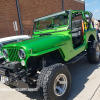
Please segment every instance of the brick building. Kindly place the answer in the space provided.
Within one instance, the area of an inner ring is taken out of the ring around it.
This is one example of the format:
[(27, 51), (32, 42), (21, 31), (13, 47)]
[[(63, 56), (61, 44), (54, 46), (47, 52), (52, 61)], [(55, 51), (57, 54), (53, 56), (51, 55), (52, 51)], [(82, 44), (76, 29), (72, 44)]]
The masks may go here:
[[(83, 0), (0, 0), (0, 38), (9, 36), (16, 35), (16, 34), (13, 27), (13, 22), (16, 21), (17, 21), (18, 27), (19, 31), (18, 29), (18, 34), (22, 34), (22, 30), (23, 32), (23, 34), (27, 34), (28, 29), (30, 29), (31, 34), (32, 33), (33, 25), (33, 19), (34, 19), (50, 14), (57, 12), (62, 11), (62, 1), (63, 1), (64, 9), (65, 10), (69, 9), (76, 10), (84, 10), (84, 2)], [(20, 17), (23, 31), (22, 29), (21, 31), (21, 26), (19, 22), (18, 11), (16, 1), (18, 1), (19, 10), (20, 14)]]

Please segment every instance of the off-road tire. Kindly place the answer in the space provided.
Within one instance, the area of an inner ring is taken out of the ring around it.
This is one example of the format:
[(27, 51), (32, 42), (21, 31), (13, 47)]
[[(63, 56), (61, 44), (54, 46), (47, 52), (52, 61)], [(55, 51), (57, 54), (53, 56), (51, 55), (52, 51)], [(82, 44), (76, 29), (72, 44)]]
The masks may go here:
[(88, 61), (91, 63), (98, 63), (100, 59), (100, 54), (99, 52), (99, 56), (98, 57), (96, 53), (97, 53), (98, 50), (100, 52), (99, 43), (96, 41), (92, 41), (88, 43), (87, 56)]
[[(71, 77), (70, 73), (68, 69), (64, 64), (58, 63), (56, 64), (54, 64), (48, 67), (43, 68), (38, 78), (37, 83), (37, 87), (39, 88), (38, 93), (38, 94), (42, 99), (43, 100), (66, 100), (67, 97), (70, 91), (71, 87)], [(54, 92), (54, 87), (53, 89), (54, 83), (54, 82), (56, 78), (59, 74), (64, 74), (66, 76), (67, 80), (68, 83), (67, 88), (65, 91), (65, 93), (61, 96), (57, 96)]]

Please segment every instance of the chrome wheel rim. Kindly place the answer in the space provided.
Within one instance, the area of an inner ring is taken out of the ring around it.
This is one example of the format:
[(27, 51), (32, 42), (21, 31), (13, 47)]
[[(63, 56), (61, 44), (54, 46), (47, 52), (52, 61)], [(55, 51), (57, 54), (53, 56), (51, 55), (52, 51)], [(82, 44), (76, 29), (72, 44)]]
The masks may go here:
[(56, 78), (54, 82), (54, 93), (58, 96), (62, 96), (66, 91), (68, 85), (67, 78), (64, 74), (59, 74)]

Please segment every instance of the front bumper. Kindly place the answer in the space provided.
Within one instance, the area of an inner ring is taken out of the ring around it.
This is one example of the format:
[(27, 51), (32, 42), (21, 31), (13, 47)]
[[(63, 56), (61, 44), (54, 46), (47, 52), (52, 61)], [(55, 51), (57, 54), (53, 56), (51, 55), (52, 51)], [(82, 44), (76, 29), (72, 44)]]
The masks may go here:
[[(20, 63), (18, 62), (10, 62), (12, 63), (0, 64), (0, 76), (3, 76), (8, 78), (8, 80), (3, 84), (9, 85), (16, 86), (14, 87), (21, 88), (30, 88), (31, 86), (31, 89), (34, 83), (32, 80), (31, 81), (27, 75), (26, 76), (25, 70), (22, 70), (21, 66), (22, 67)], [(34, 86), (32, 90), (34, 91), (38, 91), (38, 87), (37, 89), (36, 86), (35, 87)], [(0, 80), (1, 82), (1, 77)]]

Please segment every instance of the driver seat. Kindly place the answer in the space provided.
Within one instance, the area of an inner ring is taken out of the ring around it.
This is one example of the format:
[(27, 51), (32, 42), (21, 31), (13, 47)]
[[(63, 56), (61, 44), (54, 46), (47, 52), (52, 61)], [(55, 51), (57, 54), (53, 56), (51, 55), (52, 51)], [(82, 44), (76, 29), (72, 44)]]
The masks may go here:
[(83, 33), (84, 28), (83, 30), (84, 26), (83, 28), (84, 23), (83, 25), (82, 20), (76, 20), (72, 22), (72, 39), (74, 47), (75, 48), (81, 45), (82, 41), (82, 39), (83, 37), (82, 38), (84, 31)]

